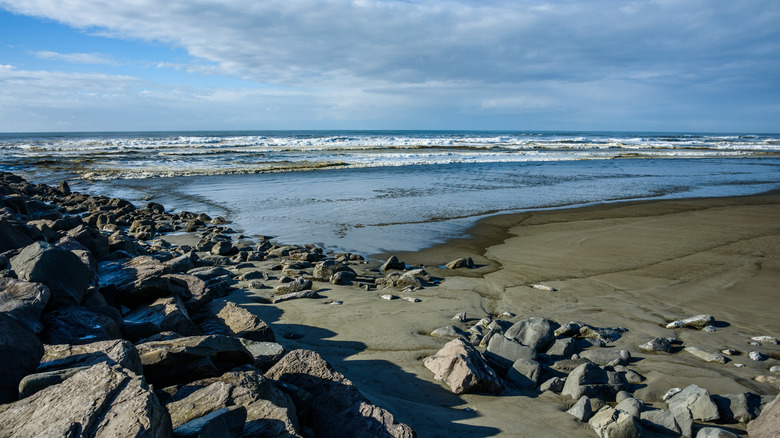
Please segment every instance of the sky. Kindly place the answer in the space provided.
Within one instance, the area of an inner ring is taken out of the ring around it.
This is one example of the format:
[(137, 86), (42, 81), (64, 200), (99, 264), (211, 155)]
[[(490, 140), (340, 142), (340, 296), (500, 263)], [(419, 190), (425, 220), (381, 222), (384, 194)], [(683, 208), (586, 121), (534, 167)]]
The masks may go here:
[(0, 132), (315, 129), (610, 130), (615, 131), (780, 132), (780, 0), (513, 0), (261, 0), (0, 0)]

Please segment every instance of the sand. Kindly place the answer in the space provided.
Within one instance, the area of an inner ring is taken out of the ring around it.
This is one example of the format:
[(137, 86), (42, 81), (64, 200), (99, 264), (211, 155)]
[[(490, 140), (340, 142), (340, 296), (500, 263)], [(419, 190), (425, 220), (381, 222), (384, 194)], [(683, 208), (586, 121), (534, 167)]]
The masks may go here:
[[(756, 376), (769, 374), (769, 366), (780, 364), (779, 346), (750, 346), (750, 336), (764, 335), (780, 336), (780, 194), (745, 197), (634, 202), (490, 217), (481, 221), (470, 232), (471, 236), (418, 252), (396, 254), (408, 264), (423, 265), (430, 274), (444, 279), (440, 285), (409, 293), (393, 292), (397, 295), (418, 297), (422, 302), (388, 301), (379, 298), (385, 291), (317, 283), (322, 300), (294, 300), (270, 306), (270, 291), (237, 291), (230, 296), (269, 322), (280, 340), (289, 347), (315, 349), (351, 380), (373, 402), (392, 411), (400, 421), (410, 424), (421, 437), (510, 436), (527, 437), (596, 436), (590, 428), (564, 412), (575, 400), (558, 394), (514, 391), (502, 396), (454, 395), (423, 366), (422, 359), (433, 354), (448, 340), (429, 336), (431, 330), (455, 323), (454, 314), (465, 311), (469, 320), (463, 328), (485, 316), (507, 311), (516, 315), (511, 321), (539, 315), (561, 323), (577, 320), (601, 327), (625, 327), (630, 330), (612, 346), (629, 350), (636, 359), (629, 367), (648, 378), (633, 394), (646, 402), (664, 408), (661, 398), (668, 389), (696, 383), (716, 395), (751, 391), (761, 394), (777, 394), (778, 388), (753, 380)], [(685, 352), (647, 354), (636, 346), (658, 336), (676, 336), (686, 344), (715, 352), (728, 347), (742, 351), (727, 364), (708, 364)], [(689, 329), (665, 330), (668, 321), (703, 313), (714, 314), (719, 329), (714, 334)], [(478, 269), (450, 271), (439, 267), (454, 258), (472, 256)], [(757, 363), (746, 356), (753, 349), (774, 357)], [(530, 285), (543, 284), (559, 289), (555, 293), (534, 288)], [(743, 433), (744, 425), (727, 425), (730, 430)], [(343, 305), (327, 304), (338, 299)]]

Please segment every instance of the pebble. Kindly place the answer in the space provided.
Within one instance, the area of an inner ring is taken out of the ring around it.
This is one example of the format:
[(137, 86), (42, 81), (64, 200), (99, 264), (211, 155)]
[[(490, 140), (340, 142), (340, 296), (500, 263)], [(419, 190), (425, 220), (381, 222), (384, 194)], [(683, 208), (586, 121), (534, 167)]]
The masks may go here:
[(502, 313), (501, 316), (508, 318), (512, 318), (516, 316), (516, 315), (510, 312), (506, 311)]
[(330, 303), (327, 304), (331, 305), (343, 305), (343, 301), (337, 301), (339, 300), (335, 301), (334, 301)]
[(718, 329), (714, 326), (710, 325), (703, 327), (702, 331), (710, 333), (716, 332), (717, 330)]
[(756, 336), (751, 338), (752, 341), (757, 341), (755, 342), (763, 343), (778, 344), (778, 342), (776, 337), (768, 336)]
[(749, 342), (749, 345), (756, 346), (760, 346), (762, 345), (758, 342), (752, 341), (754, 342)]
[(466, 312), (459, 312), (461, 313), (457, 313), (452, 319), (461, 322), (465, 322), (466, 320)]
[(533, 284), (532, 287), (536, 289), (552, 292), (556, 292), (558, 290), (554, 288), (553, 287), (541, 284)]
[(777, 366), (772, 366), (769, 371), (773, 373), (780, 373), (780, 366), (775, 365)]
[(760, 352), (756, 351), (751, 351), (749, 354), (750, 359), (754, 360), (755, 361), (762, 361), (767, 359), (768, 357)]
[(728, 348), (721, 351), (724, 355), (733, 356), (740, 354), (738, 353), (740, 352), (735, 349), (731, 348)]
[(413, 297), (404, 297), (403, 299), (407, 301), (412, 303), (416, 303), (421, 302), (421, 300), (417, 298)]
[(398, 298), (398, 297), (392, 294), (385, 294), (380, 297), (380, 298), (386, 300), (394, 300)]
[(746, 365), (741, 363), (734, 363), (734, 366), (738, 368), (742, 368), (746, 367)]
[(666, 393), (663, 397), (663, 401), (666, 401), (678, 393), (682, 391), (682, 389), (680, 388), (674, 387), (676, 388), (672, 388), (666, 392)]

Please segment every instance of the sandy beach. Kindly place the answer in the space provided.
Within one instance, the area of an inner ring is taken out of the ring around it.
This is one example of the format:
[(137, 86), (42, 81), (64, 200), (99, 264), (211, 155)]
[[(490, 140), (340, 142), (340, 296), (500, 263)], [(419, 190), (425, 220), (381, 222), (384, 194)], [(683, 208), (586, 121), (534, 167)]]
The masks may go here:
[[(417, 297), (421, 302), (381, 299), (382, 287), (369, 291), (323, 283), (314, 283), (325, 299), (288, 301), (271, 306), (271, 289), (238, 290), (230, 296), (270, 324), (287, 347), (315, 349), (359, 387), (372, 402), (393, 412), (398, 420), (411, 425), (421, 437), (450, 436), (593, 436), (593, 429), (564, 412), (577, 400), (550, 392), (513, 390), (503, 395), (454, 395), (423, 366), (422, 359), (437, 352), (447, 340), (428, 335), (436, 328), (453, 324), (465, 330), (483, 317), (512, 313), (511, 322), (537, 315), (558, 322), (581, 321), (598, 327), (624, 327), (630, 330), (609, 347), (631, 351), (630, 368), (647, 379), (635, 387), (634, 396), (663, 408), (662, 397), (668, 389), (695, 383), (715, 395), (750, 391), (763, 395), (775, 395), (779, 388), (753, 380), (780, 362), (780, 348), (776, 345), (749, 346), (751, 336), (780, 336), (777, 300), (780, 266), (780, 195), (772, 193), (757, 196), (634, 202), (496, 216), (481, 220), (470, 232), (470, 236), (422, 251), (395, 254), (410, 266), (423, 266), (432, 276), (444, 279), (439, 285), (396, 295)], [(732, 347), (740, 352), (725, 364), (707, 363), (678, 348), (671, 353), (643, 353), (637, 346), (657, 336), (679, 338), (684, 344), (715, 352)], [(704, 313), (715, 315), (717, 331), (713, 333), (688, 329), (667, 330), (664, 326), (670, 321)], [(472, 256), (476, 269), (446, 270), (441, 266), (454, 258)], [(757, 349), (771, 358), (759, 362), (748, 359), (747, 353)], [(744, 433), (744, 425), (732, 424), (723, 426), (735, 433)], [(466, 312), (466, 323), (451, 320), (458, 312)], [(358, 271), (375, 268), (377, 263), (352, 266)], [(534, 283), (551, 286), (556, 292), (533, 288)]]

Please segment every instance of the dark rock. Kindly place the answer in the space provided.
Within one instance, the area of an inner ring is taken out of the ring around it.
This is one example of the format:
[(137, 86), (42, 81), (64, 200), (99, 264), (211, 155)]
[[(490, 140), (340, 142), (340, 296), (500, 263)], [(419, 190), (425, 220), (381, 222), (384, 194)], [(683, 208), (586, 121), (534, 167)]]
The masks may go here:
[(26, 231), (26, 227), (22, 224), (8, 217), (0, 216), (0, 253), (19, 248), (25, 247), (33, 243), (33, 240)]
[(645, 352), (657, 352), (655, 351), (670, 352), (671, 350), (671, 343), (668, 338), (661, 337), (657, 337), (638, 347)]
[(202, 417), (193, 420), (185, 424), (180, 426), (173, 431), (174, 436), (178, 438), (225, 438), (238, 437), (242, 434), (247, 416), (246, 408), (239, 406), (230, 406), (214, 411)]
[(113, 296), (117, 303), (131, 308), (139, 305), (171, 294), (170, 285), (168, 281), (161, 276), (167, 272), (165, 266), (157, 260), (148, 256), (141, 256), (128, 260), (107, 261), (99, 263), (99, 280), (102, 292), (108, 296)]
[(149, 304), (140, 306), (125, 315), (124, 319), (133, 323), (152, 323), (157, 325), (164, 331), (172, 331), (187, 336), (200, 334), (200, 331), (191, 320), (184, 305), (178, 297), (174, 297), (160, 298)]
[(42, 372), (28, 375), (23, 378), (19, 385), (19, 399), (23, 399), (32, 395), (39, 391), (54, 385), (61, 383), (70, 377), (89, 368), (89, 366), (83, 366), (81, 367), (69, 368), (58, 370)]
[(307, 290), (312, 288), (312, 281), (308, 279), (303, 278), (299, 278), (292, 281), (279, 285), (275, 287), (275, 292), (278, 294), (285, 294)]
[(109, 253), (109, 239), (96, 229), (82, 225), (78, 226), (78, 227), (68, 231), (67, 235), (73, 238), (86, 247), (97, 258), (103, 257)]
[(44, 327), (41, 338), (46, 344), (84, 344), (121, 338), (119, 327), (113, 319), (80, 306), (65, 306), (43, 315), (42, 320)]
[(195, 269), (195, 264), (193, 258), (197, 261), (197, 255), (194, 253), (188, 253), (164, 262), (164, 265), (168, 267), (172, 272), (178, 272), (176, 273), (186, 272)]
[(467, 268), (469, 269), (474, 267), (474, 263), (470, 256), (466, 258), (461, 258), (451, 261), (444, 266), (448, 269), (454, 269)]
[(103, 362), (113, 365), (118, 365), (140, 375), (143, 370), (137, 350), (130, 342), (123, 340), (110, 340), (78, 345), (61, 344), (45, 346), (45, 352), (36, 371), (43, 372), (79, 367), (88, 367)]
[(521, 358), (516, 361), (509, 370), (506, 375), (506, 380), (510, 382), (516, 387), (523, 390), (530, 390), (536, 388), (538, 384), (541, 372), (541, 367), (539, 363), (533, 359)]
[(534, 348), (524, 345), (513, 339), (509, 339), (499, 334), (490, 338), (484, 357), (491, 365), (500, 370), (506, 371), (511, 368), (513, 363), (520, 359), (536, 359), (536, 352)]
[(207, 286), (206, 282), (195, 276), (180, 274), (170, 274), (162, 277), (168, 280), (168, 288), (178, 296), (182, 298), (187, 309), (191, 312), (195, 312), (211, 301), (216, 294), (215, 291)]
[(211, 253), (214, 255), (225, 256), (231, 255), (237, 253), (238, 251), (231, 242), (227, 241), (221, 241), (214, 244), (211, 249)]
[(207, 267), (202, 267), (196, 268), (187, 272), (188, 275), (192, 275), (197, 277), (204, 281), (209, 282), (219, 277), (223, 277), (225, 276), (229, 278), (233, 278), (233, 273), (226, 269), (221, 267), (205, 266)]
[(551, 391), (556, 393), (560, 393), (563, 389), (565, 382), (562, 378), (558, 377), (551, 377), (539, 386), (539, 390), (542, 392), (547, 391)]
[(263, 342), (275, 342), (275, 335), (267, 324), (254, 314), (230, 301), (218, 300), (206, 305), (195, 318), (195, 322), (204, 334), (217, 334), (242, 338)]
[(338, 272), (350, 272), (356, 275), (353, 269), (340, 262), (333, 260), (325, 260), (316, 264), (313, 270), (312, 276), (316, 280), (329, 282), (334, 274)]
[(27, 327), (36, 334), (41, 332), (44, 325), (40, 322), (41, 314), (51, 295), (49, 288), (40, 283), (34, 283), (8, 278), (0, 278), (0, 311), (13, 318)]
[(124, 321), (121, 328), (122, 337), (132, 342), (136, 342), (142, 339), (152, 336), (161, 332), (162, 330), (159, 325), (149, 321), (142, 321), (138, 322), (130, 321)]
[(567, 379), (561, 394), (565, 395), (569, 395), (574, 399), (578, 399), (584, 395), (591, 397), (601, 398), (607, 400), (614, 400), (615, 396), (619, 391), (629, 389), (628, 383), (622, 375), (618, 373), (606, 370), (593, 363), (588, 362), (579, 366), (570, 373)]
[(555, 339), (554, 331), (558, 326), (555, 322), (539, 317), (533, 317), (517, 322), (505, 332), (505, 336), (510, 339), (514, 339), (522, 344), (529, 346), (541, 353), (545, 352)]
[[(0, 357), (5, 359), (0, 360), (0, 403), (8, 403), (17, 399), (18, 389), (19, 384), (23, 377), (35, 371), (44, 352), (43, 345), (36, 335), (24, 325), (4, 313), (0, 313)], [(5, 424), (1, 423), (5, 429)]]
[(59, 185), (57, 189), (62, 195), (66, 196), (71, 194), (71, 190), (67, 181), (62, 181)]
[(17, 256), (10, 260), (12, 268), (16, 273), (19, 279), (32, 282), (42, 283), (49, 287), (51, 295), (46, 308), (55, 308), (60, 306), (79, 305), (91, 281), (91, 276), (89, 270), (78, 257), (69, 251), (64, 250), (43, 242), (36, 242), (24, 248)]
[(390, 270), (404, 270), (406, 267), (405, 263), (401, 261), (395, 256), (391, 256), (378, 268), (384, 272)]

